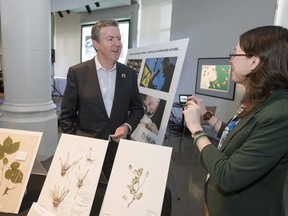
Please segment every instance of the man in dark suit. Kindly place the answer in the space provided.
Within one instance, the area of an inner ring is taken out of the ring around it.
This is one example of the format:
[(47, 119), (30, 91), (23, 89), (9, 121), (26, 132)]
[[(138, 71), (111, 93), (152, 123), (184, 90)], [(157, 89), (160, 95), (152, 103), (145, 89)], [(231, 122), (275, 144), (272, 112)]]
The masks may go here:
[[(59, 122), (63, 133), (66, 133), (109, 140), (109, 143), (102, 170), (108, 180), (109, 179), (116, 153), (119, 141), (123, 138), (129, 138), (129, 136), (137, 126), (144, 114), (143, 106), (140, 97), (137, 82), (137, 72), (129, 67), (118, 62), (122, 46), (120, 33), (117, 22), (113, 20), (101, 20), (94, 25), (91, 32), (91, 36), (94, 47), (97, 53), (96, 57), (88, 61), (70, 67), (67, 76), (67, 82), (61, 105), (61, 112)], [(166, 189), (163, 204), (162, 215), (171, 216), (171, 193), (169, 189)], [(96, 203), (92, 209), (92, 215), (96, 215), (99, 210), (97, 207), (97, 198)]]
[(62, 100), (59, 122), (63, 133), (73, 134), (90, 137), (108, 140), (110, 141), (105, 158), (103, 169), (105, 176), (109, 179), (110, 174), (120, 138), (129, 138), (129, 136), (137, 126), (144, 113), (142, 104), (140, 99), (137, 81), (137, 72), (123, 64), (117, 62), (121, 53), (122, 46), (120, 33), (117, 22), (113, 20), (103, 20), (96, 23), (91, 30), (91, 36), (94, 47), (97, 53), (95, 58), (76, 65), (69, 68), (66, 87)]

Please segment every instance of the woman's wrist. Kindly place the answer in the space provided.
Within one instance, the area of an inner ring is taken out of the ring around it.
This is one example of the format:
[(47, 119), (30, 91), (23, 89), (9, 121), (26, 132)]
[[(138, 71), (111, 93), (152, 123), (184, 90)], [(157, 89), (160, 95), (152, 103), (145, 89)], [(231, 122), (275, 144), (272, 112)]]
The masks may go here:
[(194, 133), (195, 135), (195, 132), (199, 131), (203, 131), (203, 127), (202, 129), (201, 125), (197, 125), (199, 126), (192, 126), (188, 127), (187, 125), (187, 127), (191, 133), (192, 137)]
[(202, 116), (204, 121), (208, 121), (212, 118), (214, 114), (210, 111), (206, 111)]
[(219, 119), (215, 116), (213, 116), (208, 122), (210, 126), (211, 126), (214, 131), (218, 132), (219, 128), (220, 130), (221, 124), (221, 120)]
[(203, 130), (199, 131), (194, 132), (196, 133), (192, 133), (192, 138), (194, 139), (193, 143), (195, 144), (193, 145), (197, 145), (197, 141), (201, 138), (204, 137), (208, 137), (208, 134)]
[(199, 149), (200, 153), (203, 149), (204, 148), (208, 145), (211, 145), (211, 143), (207, 134), (205, 133), (201, 133), (203, 134), (200, 134), (194, 137), (194, 138), (193, 142), (196, 147), (197, 145), (197, 148)]

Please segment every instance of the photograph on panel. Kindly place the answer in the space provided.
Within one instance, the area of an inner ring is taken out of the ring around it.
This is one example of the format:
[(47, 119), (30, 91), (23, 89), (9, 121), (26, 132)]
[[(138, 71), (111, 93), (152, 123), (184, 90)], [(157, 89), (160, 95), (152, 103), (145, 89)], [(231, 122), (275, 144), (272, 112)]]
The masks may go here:
[(137, 72), (137, 78), (138, 76), (139, 75), (142, 62), (143, 59), (129, 59), (127, 62), (127, 66), (133, 69)]
[(140, 96), (142, 100), (144, 111), (144, 115), (140, 122), (142, 126), (146, 128), (155, 134), (158, 134), (161, 124), (166, 102), (165, 100), (158, 98), (154, 96), (140, 93)]
[(140, 86), (165, 92), (169, 92), (170, 87), (172, 80), (175, 68), (176, 60), (177, 62), (177, 57), (161, 57), (159, 58), (148, 58), (146, 59), (141, 79)]

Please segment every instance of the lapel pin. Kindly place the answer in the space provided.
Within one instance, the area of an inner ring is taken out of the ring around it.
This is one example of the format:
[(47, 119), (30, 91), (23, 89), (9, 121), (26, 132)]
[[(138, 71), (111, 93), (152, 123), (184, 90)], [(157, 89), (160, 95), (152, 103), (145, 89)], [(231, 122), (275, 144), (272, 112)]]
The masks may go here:
[(126, 78), (126, 75), (124, 74), (120, 75), (123, 77), (121, 78)]

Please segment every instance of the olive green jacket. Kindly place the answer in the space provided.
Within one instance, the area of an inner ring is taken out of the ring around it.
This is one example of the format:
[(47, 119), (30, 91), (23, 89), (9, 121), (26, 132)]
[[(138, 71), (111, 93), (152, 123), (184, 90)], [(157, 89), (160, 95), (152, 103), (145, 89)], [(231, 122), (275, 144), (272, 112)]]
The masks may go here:
[(206, 170), (211, 175), (207, 183), (206, 200), (209, 211), (209, 216), (285, 216), (284, 209), (283, 192), (284, 184), (288, 166), (288, 91), (278, 90), (271, 94), (262, 104), (257, 107), (247, 116), (239, 121), (233, 130), (227, 136), (220, 151), (213, 145), (209, 145), (204, 148), (201, 153), (201, 160)]

